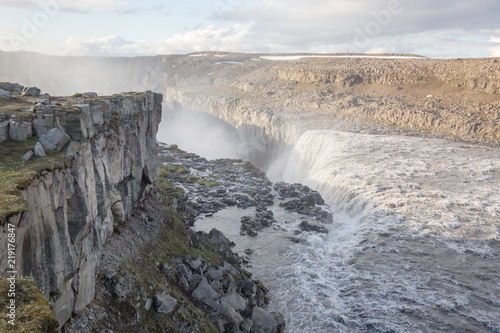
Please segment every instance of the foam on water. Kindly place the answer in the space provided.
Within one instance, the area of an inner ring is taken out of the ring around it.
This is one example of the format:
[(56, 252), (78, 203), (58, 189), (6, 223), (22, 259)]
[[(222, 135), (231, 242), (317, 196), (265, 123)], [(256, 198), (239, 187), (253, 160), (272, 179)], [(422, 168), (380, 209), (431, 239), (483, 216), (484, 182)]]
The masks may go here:
[[(416, 332), (463, 331), (500, 332), (500, 281), (497, 273), (500, 269), (500, 153), (498, 149), (474, 146), (434, 139), (366, 135), (332, 131), (312, 131), (304, 133), (289, 156), (283, 179), (288, 182), (300, 182), (320, 191), (334, 213), (334, 224), (328, 225), (329, 235), (306, 233), (300, 235), (306, 243), (296, 243), (288, 241), (300, 219), (276, 206), (272, 209), (278, 222), (274, 229), (265, 229), (256, 238), (238, 236), (239, 224), (237, 219), (234, 235), (227, 235), (243, 248), (248, 247), (256, 249), (251, 262), (256, 273), (271, 290), (271, 308), (285, 314), (288, 332)], [(215, 214), (210, 223), (225, 232), (227, 228), (218, 214), (235, 214), (229, 211)], [(226, 223), (235, 224), (235, 219), (228, 218)]]

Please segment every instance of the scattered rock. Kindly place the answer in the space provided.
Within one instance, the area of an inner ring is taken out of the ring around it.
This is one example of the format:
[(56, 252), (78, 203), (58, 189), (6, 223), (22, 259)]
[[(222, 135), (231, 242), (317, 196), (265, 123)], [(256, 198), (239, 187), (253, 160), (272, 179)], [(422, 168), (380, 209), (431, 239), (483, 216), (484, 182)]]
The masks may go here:
[(272, 315), (267, 311), (257, 306), (254, 306), (252, 314), (252, 332), (273, 333), (277, 333), (278, 324)]
[(235, 291), (233, 290), (226, 294), (221, 298), (221, 302), (224, 302), (228, 304), (233, 307), (236, 311), (243, 311), (245, 310), (247, 305), (247, 301), (240, 295)]
[(156, 311), (160, 313), (164, 313), (166, 314), (172, 312), (177, 304), (177, 299), (176, 299), (165, 292), (161, 293), (163, 294), (157, 295), (156, 295), (154, 300)]
[(143, 309), (150, 310), (153, 304), (153, 300), (152, 298), (148, 298), (145, 302), (144, 307), (145, 308)]
[(241, 287), (241, 292), (246, 296), (251, 296), (255, 294), (256, 292), (256, 286), (254, 282), (248, 279), (246, 279), (242, 281), (241, 284), (240, 289)]
[(29, 151), (23, 156), (22, 161), (25, 162), (29, 161), (33, 155), (33, 151), (29, 150), (31, 151)]
[(37, 97), (40, 95), (41, 91), (41, 90), (36, 87), (25, 87), (22, 92), (22, 95), (25, 96), (30, 96)]
[(9, 91), (7, 91), (0, 89), (0, 98), (9, 99), (11, 96), (11, 92)]
[(37, 142), (34, 148), (34, 153), (36, 157), (43, 157), (47, 156), (43, 147), (40, 142)]
[(43, 146), (48, 149), (54, 151), (58, 152), (71, 140), (69, 136), (57, 127), (50, 130), (47, 134), (40, 137), (40, 141)]
[(27, 140), (28, 138), (32, 137), (33, 133), (33, 130), (31, 122), (22, 122), (24, 121), (19, 122), (15, 120), (10, 120), (9, 133), (10, 138), (14, 140), (21, 141)]
[(0, 143), (8, 139), (9, 137), (9, 121), (3, 121), (5, 122), (0, 122)]
[(221, 295), (221, 294), (216, 291), (211, 287), (206, 278), (203, 278), (197, 288), (193, 291), (192, 296), (202, 301), (209, 299), (214, 300), (218, 299)]
[(298, 226), (301, 231), (310, 232), (324, 233), (328, 233), (328, 229), (323, 225), (321, 225), (317, 223), (313, 223), (309, 221), (302, 221)]

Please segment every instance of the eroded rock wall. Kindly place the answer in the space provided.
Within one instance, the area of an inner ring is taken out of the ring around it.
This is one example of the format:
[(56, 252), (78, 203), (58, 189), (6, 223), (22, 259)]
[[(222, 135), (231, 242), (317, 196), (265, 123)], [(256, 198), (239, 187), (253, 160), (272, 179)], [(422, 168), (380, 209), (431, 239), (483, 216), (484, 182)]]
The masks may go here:
[[(62, 324), (75, 312), (82, 310), (94, 298), (96, 273), (104, 244), (119, 224), (129, 218), (135, 206), (149, 191), (158, 177), (161, 165), (158, 159), (156, 140), (156, 135), (161, 116), (162, 95), (149, 92), (142, 94), (119, 95), (111, 98), (99, 99), (75, 106), (71, 111), (60, 111), (57, 115), (60, 124), (73, 140), (63, 149), (72, 159), (71, 167), (43, 173), (23, 191), (21, 196), (29, 202), (30, 211), (10, 217), (9, 223), (16, 225), (16, 267), (19, 275), (33, 276), (46, 297), (53, 303), (57, 319)], [(3, 258), (6, 247), (6, 237), (1, 237), (0, 253)], [(0, 267), (2, 274), (7, 271), (6, 262), (1, 262)]]

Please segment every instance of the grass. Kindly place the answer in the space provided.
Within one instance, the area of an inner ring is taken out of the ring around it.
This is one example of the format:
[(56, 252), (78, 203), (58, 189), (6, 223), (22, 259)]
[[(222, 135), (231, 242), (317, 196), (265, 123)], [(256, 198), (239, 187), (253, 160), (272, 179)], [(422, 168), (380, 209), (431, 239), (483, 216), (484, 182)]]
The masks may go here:
[(15, 326), (11, 325), (8, 321), (10, 319), (7, 315), (7, 307), (12, 299), (7, 297), (10, 287), (10, 282), (4, 278), (0, 278), (0, 304), (3, 314), (0, 318), (0, 332), (22, 332), (39, 333), (58, 332), (59, 323), (56, 319), (47, 299), (46, 300), (40, 290), (36, 287), (33, 279), (29, 278), (21, 278), (16, 281), (15, 295), (16, 309)]
[(44, 170), (51, 171), (58, 168), (68, 167), (70, 164), (70, 159), (61, 153), (56, 153), (46, 150), (47, 157), (33, 157), (27, 162), (22, 161), (23, 156), (30, 150), (32, 150), (39, 138), (33, 137), (25, 141), (20, 141), (8, 140), (0, 144), (0, 225), (4, 224), (8, 217), (19, 212), (27, 211), (29, 208), (27, 201), (21, 197), (21, 191), (27, 188), (31, 181), (37, 177)]

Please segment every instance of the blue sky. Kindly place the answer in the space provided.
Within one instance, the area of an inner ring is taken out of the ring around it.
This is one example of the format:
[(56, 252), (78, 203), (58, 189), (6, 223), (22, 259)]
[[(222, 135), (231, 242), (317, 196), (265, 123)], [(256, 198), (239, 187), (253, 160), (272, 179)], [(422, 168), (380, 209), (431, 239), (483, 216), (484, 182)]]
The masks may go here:
[(126, 0), (0, 0), (0, 51), (24, 50), (57, 55), (129, 56), (184, 53), (201, 51), (282, 52), (366, 52), (410, 53), (443, 58), (500, 56), (500, 7), (497, 0), (468, 1), (456, 0), (314, 0), (307, 1), (299, 0), (225, 0), (207, 1), (195, 0), (173, 1), (152, 0), (148, 1)]

